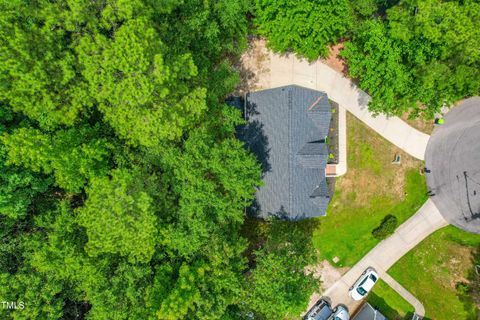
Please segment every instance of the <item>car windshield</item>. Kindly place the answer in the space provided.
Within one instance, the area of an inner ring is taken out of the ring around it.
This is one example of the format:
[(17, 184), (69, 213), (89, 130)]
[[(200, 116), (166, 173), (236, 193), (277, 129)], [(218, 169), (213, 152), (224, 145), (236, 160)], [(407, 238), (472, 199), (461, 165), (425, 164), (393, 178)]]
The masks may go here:
[(358, 293), (363, 296), (367, 293), (366, 290), (361, 287), (358, 287), (357, 290)]
[(341, 317), (336, 316), (335, 315), (334, 320), (344, 320), (340, 318)]

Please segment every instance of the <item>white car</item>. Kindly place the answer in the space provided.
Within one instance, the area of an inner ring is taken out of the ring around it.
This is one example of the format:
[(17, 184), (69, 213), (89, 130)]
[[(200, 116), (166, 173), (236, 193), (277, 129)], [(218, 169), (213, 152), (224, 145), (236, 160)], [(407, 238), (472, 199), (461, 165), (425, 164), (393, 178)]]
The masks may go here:
[(327, 319), (330, 320), (349, 320), (350, 318), (348, 310), (342, 305), (338, 305), (333, 311), (333, 314)]
[(350, 289), (349, 294), (352, 298), (352, 299), (357, 301), (363, 299), (369, 292), (377, 281), (378, 279), (378, 275), (372, 267), (366, 269), (362, 275)]

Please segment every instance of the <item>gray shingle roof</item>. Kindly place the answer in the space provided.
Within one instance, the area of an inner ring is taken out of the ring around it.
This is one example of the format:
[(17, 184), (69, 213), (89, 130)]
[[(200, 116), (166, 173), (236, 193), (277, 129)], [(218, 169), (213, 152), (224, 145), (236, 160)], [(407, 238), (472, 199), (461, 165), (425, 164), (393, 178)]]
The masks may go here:
[(246, 116), (248, 123), (241, 134), (249, 147), (257, 156), (262, 164), (264, 185), (257, 191), (256, 197), (257, 213), (262, 217), (267, 217), (271, 215), (280, 215), (288, 219), (295, 220), (311, 217), (324, 215), (330, 198), (329, 190), (325, 178), (325, 168), (328, 157), (328, 146), (323, 142), (328, 133), (331, 117), (331, 107), (325, 93), (297, 86), (288, 86), (260, 91), (248, 94), (247, 99)]

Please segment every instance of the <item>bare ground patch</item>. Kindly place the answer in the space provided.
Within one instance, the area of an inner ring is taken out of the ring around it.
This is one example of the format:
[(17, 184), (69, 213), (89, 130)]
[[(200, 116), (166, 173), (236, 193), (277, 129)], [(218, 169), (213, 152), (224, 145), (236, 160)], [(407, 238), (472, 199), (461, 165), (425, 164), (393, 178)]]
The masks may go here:
[(269, 64), (270, 58), (268, 50), (266, 47), (266, 41), (263, 39), (257, 38), (253, 38), (249, 43), (249, 49), (242, 55), (238, 64), (236, 67), (240, 74), (240, 82), (236, 89), (235, 93), (236, 95), (243, 94), (250, 91), (254, 91), (270, 87), (266, 80), (261, 81), (260, 78), (265, 79), (269, 77), (260, 77), (260, 75), (265, 74), (269, 72)]
[(410, 119), (409, 117), (409, 113), (404, 113), (400, 118), (404, 121), (408, 123), (409, 125), (422, 132), (430, 135), (433, 131), (434, 127), (435, 127), (433, 118), (429, 120), (419, 117), (420, 118)]
[(340, 58), (340, 52), (343, 48), (345, 43), (341, 42), (340, 43), (333, 45), (329, 47), (329, 55), (325, 58), (321, 59), (321, 61), (333, 69), (341, 73), (345, 76), (349, 75), (348, 74), (348, 70), (346, 62), (341, 56)]

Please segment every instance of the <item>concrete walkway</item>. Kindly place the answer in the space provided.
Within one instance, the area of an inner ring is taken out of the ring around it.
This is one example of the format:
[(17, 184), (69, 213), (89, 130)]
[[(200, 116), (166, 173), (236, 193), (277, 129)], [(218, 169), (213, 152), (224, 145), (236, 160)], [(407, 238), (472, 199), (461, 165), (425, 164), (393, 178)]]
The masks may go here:
[(425, 309), (422, 303), (415, 297), (406, 289), (402, 286), (394, 279), (387, 273), (382, 270), (379, 274), (380, 278), (399, 294), (403, 298), (414, 307), (415, 313), (419, 316), (423, 318), (425, 315)]
[[(352, 300), (348, 294), (349, 289), (368, 267), (373, 267), (379, 274), (382, 279), (384, 276), (387, 281), (392, 277), (385, 276), (388, 269), (404, 255), (432, 233), (448, 224), (430, 199), (417, 211), (417, 213), (400, 226), (393, 235), (381, 242), (367, 254), (339, 280), (332, 286), (324, 292), (324, 295), (332, 300), (332, 305), (343, 304), (347, 306), (352, 314), (359, 307), (360, 303)], [(399, 285), (396, 287), (395, 282), (389, 281), (394, 285), (393, 289), (400, 288), (397, 292), (413, 305), (420, 316), (424, 316), (421, 305), (415, 298)]]
[(406, 152), (419, 159), (423, 160), (429, 136), (415, 129), (397, 117), (387, 117), (383, 115), (374, 116), (367, 107), (371, 97), (359, 88), (349, 79), (318, 60), (310, 63), (293, 55), (279, 55), (265, 49), (260, 49), (256, 51), (263, 51), (263, 55), (247, 53), (242, 57), (242, 63), (250, 76), (255, 79), (255, 85), (249, 89), (259, 90), (294, 84), (326, 92), (331, 99), (361, 120), (385, 138)]
[[(369, 95), (360, 89), (349, 79), (318, 60), (312, 63), (298, 58), (293, 55), (278, 55), (266, 49), (263, 41), (258, 41), (242, 58), (242, 71), (247, 77), (248, 91), (261, 90), (294, 84), (326, 92), (330, 99), (339, 104), (339, 163), (335, 169), (335, 176), (343, 175), (347, 170), (346, 143), (346, 110), (351, 113), (389, 141), (401, 149), (420, 160), (424, 160), (425, 152), (430, 136), (415, 129), (397, 117), (387, 117), (383, 115), (375, 115), (368, 111), (368, 104), (371, 99)], [(384, 281), (415, 307), (416, 314), (423, 317), (425, 313), (423, 306), (418, 300), (392, 278), (386, 272), (393, 264), (430, 234), (448, 224), (430, 199), (414, 215), (397, 229), (393, 235), (378, 244), (338, 281), (325, 291), (324, 295), (331, 301), (332, 305), (343, 304), (349, 308), (350, 313), (354, 313), (361, 303), (353, 301), (348, 294), (349, 289), (368, 267), (374, 267)]]

